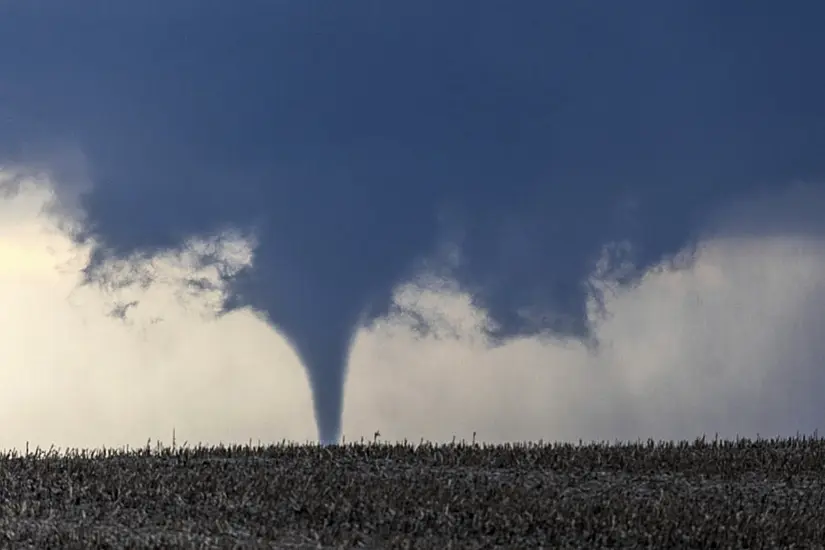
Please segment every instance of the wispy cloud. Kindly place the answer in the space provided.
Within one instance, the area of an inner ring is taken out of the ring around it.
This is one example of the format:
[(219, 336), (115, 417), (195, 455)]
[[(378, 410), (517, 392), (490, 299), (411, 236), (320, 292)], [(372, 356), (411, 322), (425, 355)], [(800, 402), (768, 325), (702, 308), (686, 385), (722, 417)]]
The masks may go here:
[[(448, 274), (430, 265), (421, 277), (396, 288), (394, 311), (358, 331), (351, 356), (345, 396), (343, 433), (350, 441), (380, 430), (383, 439), (438, 440), (477, 436), (481, 441), (676, 438), (716, 433), (723, 436), (809, 432), (821, 427), (825, 355), (825, 243), (813, 204), (825, 204), (825, 195), (813, 187), (799, 186), (772, 200), (753, 199), (721, 212), (694, 247), (646, 272), (631, 284), (618, 282), (611, 248), (593, 272), (589, 320), (597, 346), (551, 335), (515, 338), (496, 346), (484, 335), (493, 321)], [(66, 211), (56, 218), (52, 181), (27, 175), (0, 203), (0, 366), (0, 447), (22, 448), (25, 444), (87, 447), (145, 443), (147, 438), (169, 440), (174, 426), (180, 443), (316, 438), (308, 377), (287, 342), (249, 307), (218, 316), (227, 278), (254, 262), (254, 243), (238, 232), (194, 238), (174, 250), (110, 262), (104, 267), (116, 286), (79, 285), (93, 243), (78, 246), (66, 233)]]
[[(315, 431), (309, 388), (300, 363), (287, 344), (253, 312), (244, 308), (221, 317), (215, 316), (223, 296), (221, 273), (239, 268), (251, 261), (252, 251), (247, 242), (231, 234), (185, 242), (179, 250), (107, 264), (109, 279), (118, 279), (118, 286), (80, 285), (92, 243), (78, 247), (56, 224), (47, 207), (55, 198), (49, 180), (24, 177), (17, 193), (0, 201), (0, 332), (4, 336), (0, 352), (0, 425), (0, 447), (22, 448), (25, 444), (88, 447), (145, 443), (149, 437), (170, 442), (173, 427), (181, 440), (209, 442), (275, 438), (314, 439)], [(151, 272), (151, 282), (139, 275)]]
[[(387, 438), (450, 440), (473, 435), (487, 441), (665, 438), (690, 438), (705, 433), (724, 436), (808, 433), (824, 425), (825, 414), (819, 393), (825, 382), (825, 255), (824, 222), (817, 214), (825, 205), (825, 191), (800, 185), (782, 194), (741, 201), (720, 216), (702, 241), (647, 271), (633, 285), (616, 282), (627, 268), (612, 271), (607, 249), (604, 262), (595, 265), (588, 311), (596, 346), (551, 336), (513, 339), (497, 347), (485, 339), (482, 329), (491, 321), (460, 288), (434, 290), (427, 283), (402, 286), (395, 296), (401, 311), (360, 332), (351, 358), (344, 416), (344, 433), (356, 437), (378, 429)], [(420, 336), (412, 312), (424, 316), (437, 331)]]

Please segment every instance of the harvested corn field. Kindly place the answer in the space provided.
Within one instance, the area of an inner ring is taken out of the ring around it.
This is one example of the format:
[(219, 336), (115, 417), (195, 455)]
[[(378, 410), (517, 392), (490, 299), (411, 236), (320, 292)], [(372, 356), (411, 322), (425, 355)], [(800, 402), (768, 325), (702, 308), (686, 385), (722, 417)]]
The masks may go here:
[(55, 451), (0, 455), (0, 546), (8, 548), (450, 548), (822, 548), (825, 537), (825, 439), (814, 436), (785, 439), (698, 440), (678, 443), (551, 444), (537, 443), (488, 446), (462, 442), (448, 445), (364, 443), (325, 447), (294, 444), (173, 449), (148, 446), (140, 450)]

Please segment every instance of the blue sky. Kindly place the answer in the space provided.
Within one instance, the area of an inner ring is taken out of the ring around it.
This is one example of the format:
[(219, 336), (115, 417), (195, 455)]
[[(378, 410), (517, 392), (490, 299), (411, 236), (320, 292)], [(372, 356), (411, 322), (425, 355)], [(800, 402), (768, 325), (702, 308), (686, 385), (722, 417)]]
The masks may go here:
[[(278, 354), (295, 353), (306, 372), (321, 440), (337, 440), (351, 410), (385, 429), (406, 425), (401, 412), (356, 405), (396, 384), (382, 369), (424, 372), (416, 360), (448, 365), (480, 340), (492, 373), (505, 377), (515, 355), (490, 360), (509, 349), (533, 368), (509, 383), (513, 407), (537, 376), (581, 362), (580, 370), (621, 367), (630, 359), (599, 356), (650, 337), (650, 322), (676, 331), (661, 340), (688, 355), (712, 348), (741, 357), (748, 338), (704, 332), (708, 313), (685, 313), (681, 290), (664, 291), (651, 280), (666, 270), (677, 281), (736, 280), (732, 287), (752, 289), (746, 300), (761, 313), (777, 280), (798, 289), (817, 279), (804, 270), (761, 280), (743, 258), (792, 271), (795, 251), (817, 267), (825, 157), (825, 78), (819, 69), (825, 40), (819, 27), (825, 9), (813, 1), (784, 6), (761, 2), (477, 2), (100, 2), (0, 4), (0, 160), (8, 173), (22, 174), (54, 195), (42, 220), (57, 224), (79, 258), (71, 293), (99, 290), (101, 299), (133, 333), (142, 307), (152, 328), (185, 313), (148, 305), (156, 285), (175, 284), (207, 311), (253, 315), (261, 330), (286, 339)], [(822, 349), (799, 336), (800, 369), (814, 377)], [(226, 350), (276, 364), (270, 344), (248, 348), (226, 336)], [(522, 351), (527, 343), (579, 349), (575, 358), (545, 360), (544, 351)], [(182, 384), (205, 384), (193, 357), (176, 358)], [(437, 422), (472, 425), (465, 395)], [(599, 332), (622, 314), (641, 319), (628, 335)], [(753, 313), (754, 333), (778, 334), (770, 316)], [(411, 332), (403, 348), (384, 331), (395, 322)], [(630, 315), (655, 294), (663, 309)], [(38, 244), (12, 245), (16, 265)], [(660, 369), (680, 362), (661, 344)], [(522, 413), (510, 412), (488, 422), (523, 423)], [(722, 300), (714, 314), (746, 306)], [(597, 385), (563, 377), (549, 384)], [(146, 359), (129, 343), (136, 370)], [(680, 345), (675, 341), (698, 329), (703, 335)], [(431, 419), (407, 427), (420, 432), (437, 421)], [(594, 434), (617, 434), (594, 420)], [(394, 394), (395, 407), (418, 401)], [(132, 407), (157, 407), (149, 396)], [(800, 430), (811, 418), (790, 416)], [(455, 340), (467, 346), (432, 351)], [(803, 318), (809, 313), (790, 309), (782, 315)], [(472, 386), (473, 370), (457, 378)]]

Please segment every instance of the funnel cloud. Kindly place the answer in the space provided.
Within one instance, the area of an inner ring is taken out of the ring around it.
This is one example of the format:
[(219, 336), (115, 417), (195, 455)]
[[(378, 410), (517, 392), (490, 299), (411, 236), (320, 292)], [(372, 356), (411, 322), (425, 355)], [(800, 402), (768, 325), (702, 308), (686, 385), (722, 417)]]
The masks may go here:
[[(51, 401), (93, 416), (109, 410), (110, 425), (91, 432), (78, 419), (72, 441), (144, 437), (136, 431), (167, 433), (176, 418), (192, 418), (187, 430), (207, 437), (316, 438), (327, 444), (353, 432), (446, 437), (439, 427), (499, 439), (631, 434), (633, 425), (664, 436), (694, 430), (805, 429), (817, 410), (776, 412), (818, 381), (817, 311), (822, 232), (818, 206), (825, 174), (825, 81), (816, 70), (825, 40), (816, 24), (824, 9), (815, 4), (778, 9), (767, 2), (673, 5), (649, 2), (604, 7), (525, 2), (503, 11), (496, 2), (333, 5), (320, 10), (307, 3), (177, 2), (161, 8), (140, 4), (117, 7), (86, 0), (43, 14), (37, 2), (0, 6), (0, 155), (5, 193), (0, 265), (7, 266), (7, 330), (21, 331), (5, 351), (13, 381), (3, 385), (31, 407), (19, 426), (50, 439)], [(38, 345), (48, 330), (61, 335), (50, 348)], [(35, 311), (44, 324), (21, 322)]]

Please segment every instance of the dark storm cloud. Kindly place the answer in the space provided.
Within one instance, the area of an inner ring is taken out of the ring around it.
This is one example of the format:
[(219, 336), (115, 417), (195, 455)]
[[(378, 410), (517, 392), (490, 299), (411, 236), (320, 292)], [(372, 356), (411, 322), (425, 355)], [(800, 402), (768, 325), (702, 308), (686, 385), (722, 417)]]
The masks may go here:
[(70, 8), (36, 3), (0, 6), (0, 147), (5, 158), (31, 163), (68, 144), (82, 150), (94, 188), (83, 200), (89, 233), (99, 244), (88, 273), (100, 277), (104, 259), (174, 247), (186, 238), (232, 228), (254, 231), (257, 241), (255, 269), (232, 281), (229, 309), (248, 303), (263, 311), (291, 339), (310, 374), (321, 439), (334, 440), (339, 432), (344, 368), (354, 327), (386, 310), (393, 287), (439, 245), (445, 214), (448, 227), (458, 227), (462, 260), (453, 273), (491, 313), (501, 337), (544, 329), (583, 335), (586, 331), (584, 281), (606, 241), (631, 240), (640, 271), (689, 241), (699, 212), (723, 199), (747, 192), (754, 185), (772, 186), (825, 175), (825, 82), (818, 69), (825, 41), (818, 26), (819, 4), (780, 9), (766, 2), (675, 5), (649, 2), (615, 5), (524, 2), (504, 8), (495, 2), (319, 3), (299, 2), (75, 3)]

